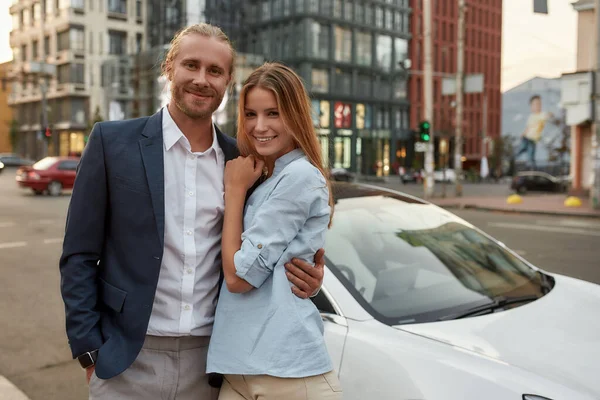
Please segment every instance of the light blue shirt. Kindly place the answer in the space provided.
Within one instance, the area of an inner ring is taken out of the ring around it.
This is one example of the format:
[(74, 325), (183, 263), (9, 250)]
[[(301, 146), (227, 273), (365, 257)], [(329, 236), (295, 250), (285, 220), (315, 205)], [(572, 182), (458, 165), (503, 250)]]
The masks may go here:
[(263, 182), (252, 194), (247, 201), (244, 214), (244, 227), (241, 249), (233, 256), (237, 274), (256, 288), (241, 294), (228, 292), (225, 282), (221, 288), (208, 355), (207, 372), (253, 375), (264, 374), (279, 377), (305, 377), (326, 373), (333, 369), (324, 341), (322, 320), (317, 309), (310, 300), (300, 299), (291, 292), (291, 284), (286, 277), (284, 264), (295, 257), (312, 262), (317, 250), (323, 247), (330, 216), (329, 194), (326, 182), (320, 171), (311, 164), (301, 150), (296, 149), (277, 159), (272, 176)]

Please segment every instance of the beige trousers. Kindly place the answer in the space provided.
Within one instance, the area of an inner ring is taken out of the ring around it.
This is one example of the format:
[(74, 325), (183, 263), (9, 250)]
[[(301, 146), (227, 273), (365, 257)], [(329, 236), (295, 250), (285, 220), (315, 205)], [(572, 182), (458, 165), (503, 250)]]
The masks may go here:
[(331, 400), (342, 400), (342, 388), (334, 370), (325, 374), (302, 378), (281, 378), (265, 375), (225, 375), (225, 377), (218, 400)]
[(219, 389), (209, 386), (206, 372), (206, 363), (209, 337), (165, 337), (147, 336), (140, 354), (131, 366), (121, 374), (113, 378), (106, 380), (99, 379), (94, 373), (91, 378), (89, 386), (89, 400), (217, 400)]

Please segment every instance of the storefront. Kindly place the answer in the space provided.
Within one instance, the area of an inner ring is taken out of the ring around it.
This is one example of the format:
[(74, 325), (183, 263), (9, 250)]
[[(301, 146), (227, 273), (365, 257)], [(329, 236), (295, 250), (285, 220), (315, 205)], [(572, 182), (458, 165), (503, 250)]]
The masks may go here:
[(82, 153), (85, 146), (85, 133), (82, 131), (64, 131), (59, 133), (59, 147), (58, 152), (51, 151), (49, 150), (49, 154), (56, 154), (60, 156), (80, 156)]

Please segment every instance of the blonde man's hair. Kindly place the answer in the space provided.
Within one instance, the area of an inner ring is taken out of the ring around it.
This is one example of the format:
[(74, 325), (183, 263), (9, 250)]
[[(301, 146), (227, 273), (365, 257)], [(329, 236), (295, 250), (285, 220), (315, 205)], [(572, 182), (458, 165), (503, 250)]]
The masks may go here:
[(233, 80), (234, 69), (236, 53), (230, 40), (226, 34), (218, 27), (207, 23), (199, 23), (181, 29), (172, 39), (169, 50), (161, 66), (162, 74), (169, 77), (172, 69), (174, 59), (178, 56), (181, 40), (185, 37), (192, 34), (197, 34), (209, 38), (214, 38), (228, 45), (232, 58), (231, 64), (229, 70), (230, 76)]
[(302, 150), (312, 165), (318, 169), (326, 180), (329, 191), (329, 204), (331, 208), (330, 223), (333, 216), (334, 204), (331, 186), (328, 178), (329, 174), (325, 170), (319, 141), (312, 122), (310, 99), (301, 79), (291, 68), (279, 63), (265, 63), (250, 74), (241, 90), (238, 106), (237, 142), (240, 154), (244, 156), (253, 155), (257, 158), (264, 160), (269, 173), (272, 173), (274, 166), (258, 153), (252, 143), (245, 128), (245, 109), (246, 97), (249, 91), (256, 87), (271, 91), (275, 96), (280, 114), (287, 132), (291, 135), (296, 146)]

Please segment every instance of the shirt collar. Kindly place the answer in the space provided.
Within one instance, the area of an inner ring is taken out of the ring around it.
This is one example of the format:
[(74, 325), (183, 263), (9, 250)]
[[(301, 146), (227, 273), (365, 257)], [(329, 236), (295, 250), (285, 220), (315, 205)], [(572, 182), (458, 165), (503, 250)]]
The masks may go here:
[[(191, 147), (188, 140), (179, 128), (171, 116), (167, 106), (166, 105), (163, 109), (162, 129), (163, 127), (163, 139), (165, 150), (168, 151), (178, 142), (183, 138), (184, 142), (182, 143), (187, 150), (191, 151)], [(212, 133), (213, 139), (211, 147), (207, 149), (205, 153), (213, 149), (217, 155), (219, 147), (214, 123), (212, 125)]]
[(289, 152), (278, 158), (275, 162), (273, 173), (272, 175), (275, 175), (279, 173), (288, 165), (294, 161), (300, 158), (305, 156), (304, 152), (300, 149), (297, 148)]

